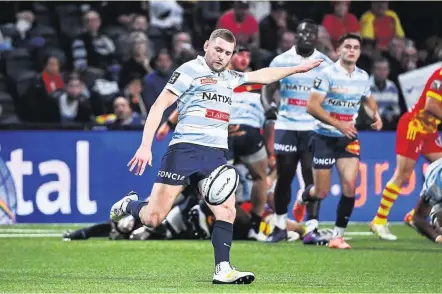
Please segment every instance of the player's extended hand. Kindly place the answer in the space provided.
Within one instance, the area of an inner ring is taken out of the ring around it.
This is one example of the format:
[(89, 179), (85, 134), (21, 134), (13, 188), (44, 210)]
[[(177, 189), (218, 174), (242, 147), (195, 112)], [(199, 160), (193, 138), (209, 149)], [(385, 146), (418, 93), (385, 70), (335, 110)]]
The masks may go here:
[(307, 72), (314, 68), (318, 67), (323, 61), (323, 59), (319, 59), (321, 60), (307, 60), (303, 62), (299, 65), (295, 67), (297, 73), (302, 73)]
[(156, 139), (159, 141), (163, 140), (167, 135), (170, 131), (170, 128), (166, 121), (158, 128), (156, 136)]
[(337, 126), (338, 130), (342, 132), (346, 137), (351, 139), (356, 138), (357, 134), (357, 131), (353, 123), (354, 122), (339, 122), (339, 125)]
[(127, 166), (130, 166), (129, 171), (132, 172), (136, 166), (136, 170), (135, 175), (139, 175), (141, 176), (143, 174), (147, 164), (151, 165), (152, 167), (152, 155), (151, 150), (148, 146), (141, 145), (138, 149), (133, 157), (129, 162)]
[(442, 242), (442, 236), (440, 235), (436, 237), (435, 242), (439, 244), (441, 244)]
[(228, 128), (228, 136), (232, 137), (235, 136), (241, 136), (247, 133), (245, 132), (247, 131), (239, 131), (240, 125), (229, 125)]
[(379, 114), (380, 113), (376, 113), (374, 116), (374, 121), (371, 125), (372, 128), (378, 131), (382, 129), (383, 125), (382, 119), (381, 118)]

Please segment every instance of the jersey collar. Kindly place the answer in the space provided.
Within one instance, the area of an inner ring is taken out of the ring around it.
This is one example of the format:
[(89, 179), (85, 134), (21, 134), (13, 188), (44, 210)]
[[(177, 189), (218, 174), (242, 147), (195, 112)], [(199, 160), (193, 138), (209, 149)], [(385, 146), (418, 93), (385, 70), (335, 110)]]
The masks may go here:
[(340, 73), (342, 73), (351, 77), (352, 76), (356, 73), (356, 66), (353, 71), (354, 72), (349, 73), (341, 64), (339, 58), (338, 61), (335, 62), (335, 65), (337, 69)]
[(220, 75), (220, 74), (224, 72), (224, 70), (221, 72), (216, 72), (211, 69), (208, 65), (204, 57), (199, 55), (197, 56), (197, 60), (201, 63), (204, 68), (205, 68), (210, 72), (214, 74)]

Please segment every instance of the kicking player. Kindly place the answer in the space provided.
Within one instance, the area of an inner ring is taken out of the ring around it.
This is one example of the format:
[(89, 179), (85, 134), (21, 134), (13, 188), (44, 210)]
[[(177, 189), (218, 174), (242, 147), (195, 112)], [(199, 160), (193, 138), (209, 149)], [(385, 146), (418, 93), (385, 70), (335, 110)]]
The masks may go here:
[[(306, 186), (313, 184), (312, 167), (312, 155), (307, 146), (314, 127), (314, 118), (306, 111), (307, 100), (315, 78), (320, 70), (333, 63), (330, 59), (315, 49), (318, 36), (318, 26), (310, 20), (304, 20), (298, 25), (296, 33), (297, 44), (287, 51), (278, 56), (271, 62), (270, 67), (294, 66), (299, 64), (304, 60), (324, 59), (321, 66), (304, 74), (290, 76), (263, 88), (262, 92), (264, 104), (272, 104), (275, 92), (279, 91), (280, 106), (276, 121), (274, 125), (274, 141), (267, 142), (272, 154), (276, 153), (277, 180), (275, 190), (275, 210), (277, 217), (276, 226), (267, 242), (278, 242), (282, 240), (287, 240), (287, 232), (286, 227), (288, 206), (291, 199), (291, 184), (298, 167), (298, 162), (301, 163), (303, 180)], [(306, 224), (308, 233), (313, 232), (318, 226), (319, 201), (308, 204), (308, 220)], [(304, 206), (299, 206), (294, 215), (296, 222), (303, 222), (305, 211)]]
[[(147, 164), (151, 165), (152, 159), (151, 144), (165, 109), (178, 100), (179, 119), (173, 137), (165, 154), (148, 202), (139, 200), (133, 195), (125, 197), (111, 207), (111, 219), (117, 220), (129, 214), (147, 226), (157, 227), (167, 215), (175, 199), (187, 185), (199, 186), (203, 183), (214, 187), (225, 187), (219, 180), (236, 182), (236, 177), (228, 176), (221, 177), (213, 172), (217, 168), (224, 167), (231, 172), (231, 167), (226, 166), (225, 152), (227, 148), (228, 127), (233, 90), (239, 85), (247, 83), (269, 84), (292, 74), (305, 72), (320, 65), (322, 60), (308, 61), (296, 67), (266, 68), (246, 73), (237, 72), (225, 69), (229, 63), (235, 47), (235, 39), (232, 33), (225, 29), (216, 29), (204, 45), (205, 55), (183, 64), (176, 70), (151, 108), (146, 121), (141, 144), (128, 165), (131, 172), (136, 168), (135, 175), (142, 175)], [(230, 197), (220, 205), (208, 205), (216, 219), (212, 235), (215, 259), (215, 271), (212, 283), (251, 283), (254, 279), (254, 274), (249, 272), (240, 272), (230, 265), (230, 250), (232, 242), (233, 222), (235, 218), (235, 197)], [(226, 193), (221, 189), (217, 193)]]
[[(259, 229), (264, 211), (264, 207), (266, 203), (266, 170), (268, 165), (267, 158), (267, 152), (261, 132), (265, 120), (264, 111), (260, 101), (260, 90), (262, 85), (257, 84), (253, 85), (246, 85), (240, 86), (234, 89), (230, 118), (228, 143), (229, 149), (227, 156), (228, 163), (233, 164), (234, 160), (238, 159), (246, 165), (253, 179), (252, 194), (251, 198), (253, 206), (251, 213), (251, 227), (249, 233), (249, 238), (254, 240), (265, 241), (266, 237)], [(240, 72), (245, 72), (250, 64), (250, 52), (248, 48), (242, 46), (235, 49), (235, 53), (231, 59), (229, 69)], [(178, 114), (176, 110), (169, 118), (159, 129), (157, 133), (157, 138), (162, 139), (174, 126), (178, 119)]]
[[(442, 220), (442, 158), (433, 162), (427, 169), (425, 175), (425, 181), (420, 196), (420, 198), (415, 208), (415, 212), (412, 218), (413, 222), (413, 227), (420, 233), (432, 241), (441, 244), (442, 242), (442, 232), (441, 228)], [(430, 215), (431, 223), (426, 220)]]
[[(380, 205), (374, 218), (370, 225), (370, 230), (384, 240), (395, 240), (398, 238), (390, 232), (387, 223), (389, 213), (403, 186), (407, 182), (413, 171), (417, 160), (421, 154), (430, 162), (437, 160), (442, 157), (442, 141), (439, 136), (438, 127), (442, 119), (442, 68), (438, 68), (427, 81), (423, 91), (418, 101), (409, 112), (405, 113), (399, 120), (396, 133), (396, 168), (393, 176), (388, 182), (383, 192)], [(405, 222), (409, 223), (415, 210), (413, 210), (405, 216)]]
[(355, 126), (355, 121), (363, 97), (367, 97), (367, 107), (374, 113), (372, 128), (379, 130), (383, 127), (376, 103), (370, 92), (369, 77), (366, 72), (356, 67), (356, 63), (360, 55), (361, 49), (361, 37), (355, 34), (345, 34), (339, 41), (339, 60), (334, 64), (324, 69), (315, 80), (310, 98), (307, 103), (307, 111), (318, 120), (310, 144), (313, 155), (313, 171), (314, 185), (308, 186), (299, 198), (297, 204), (302, 205), (309, 201), (317, 201), (326, 197), (330, 188), (332, 167), (336, 164), (341, 182), (342, 194), (337, 209), (337, 216), (332, 238), (328, 244), (330, 248), (348, 249), (352, 247), (343, 240), (344, 231), (347, 226), (353, 210), (355, 201), (355, 189), (359, 168), (360, 147)]

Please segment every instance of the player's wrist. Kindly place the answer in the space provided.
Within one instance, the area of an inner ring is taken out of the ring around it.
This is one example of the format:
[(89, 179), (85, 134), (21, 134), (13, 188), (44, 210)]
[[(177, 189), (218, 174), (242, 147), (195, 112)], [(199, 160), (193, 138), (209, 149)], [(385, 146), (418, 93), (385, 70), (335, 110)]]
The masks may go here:
[(442, 235), (438, 235), (434, 240), (434, 242), (439, 244), (442, 243)]
[(176, 125), (177, 124), (175, 124), (169, 120), (167, 120), (166, 123), (171, 129), (174, 129)]

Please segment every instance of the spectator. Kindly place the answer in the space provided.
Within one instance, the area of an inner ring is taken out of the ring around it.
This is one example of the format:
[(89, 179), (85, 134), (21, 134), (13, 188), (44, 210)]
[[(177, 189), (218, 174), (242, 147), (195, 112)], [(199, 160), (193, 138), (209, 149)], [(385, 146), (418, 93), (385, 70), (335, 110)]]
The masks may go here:
[(45, 58), (45, 67), (42, 72), (42, 79), (46, 89), (47, 94), (51, 94), (55, 91), (59, 89), (63, 89), (64, 87), (64, 82), (59, 70), (60, 68), (60, 62), (57, 57), (53, 56), (49, 56)]
[(194, 45), (197, 49), (203, 46), (204, 41), (208, 39), (220, 16), (220, 3), (217, 1), (198, 1), (195, 7), (193, 21), (193, 34), (194, 38), (193, 41), (195, 41)]
[(122, 96), (127, 97), (130, 103), (132, 110), (139, 113), (145, 117), (147, 117), (148, 113), (148, 109), (147, 109), (143, 98), (142, 91), (143, 91), (142, 78), (145, 75), (141, 76), (136, 73), (131, 73), (128, 79), (128, 85), (124, 88)]
[(142, 32), (146, 34), (147, 34), (149, 26), (148, 27), (148, 22), (146, 16), (142, 15), (135, 15), (131, 25), (132, 31), (138, 32)]
[(110, 127), (131, 126), (140, 126), (144, 124), (145, 120), (143, 116), (138, 113), (133, 111), (127, 98), (121, 96), (114, 99), (113, 106), (114, 112), (116, 116), (116, 120), (112, 123)]
[[(163, 49), (159, 53), (153, 61), (155, 65), (154, 67), (154, 71), (147, 75), (144, 79), (143, 92), (143, 96), (147, 110), (148, 112), (151, 107), (163, 89), (170, 77), (173, 69), (172, 66), (173, 65), (171, 57), (167, 50)], [(176, 107), (176, 103), (164, 111), (163, 120), (168, 118), (171, 113)]]
[(83, 16), (87, 31), (74, 40), (72, 47), (73, 65), (76, 70), (82, 71), (89, 67), (93, 67), (107, 70), (108, 68), (114, 61), (115, 46), (112, 40), (108, 37), (100, 32), (101, 24), (101, 19), (99, 14), (94, 11), (89, 11)]
[(329, 34), (334, 48), (337, 49), (338, 43), (340, 37), (347, 33), (360, 33), (360, 26), (359, 22), (354, 14), (347, 12), (349, 11), (350, 1), (333, 1), (332, 3), (334, 11), (332, 14), (325, 14), (322, 24), (328, 32)]
[(410, 44), (409, 46), (406, 46), (402, 54), (401, 59), (401, 66), (402, 72), (405, 72), (413, 70), (417, 68), (418, 57), (417, 50), (414, 46), (415, 45)]
[(267, 62), (263, 65), (268, 66), (275, 57), (283, 53), (292, 48), (295, 44), (296, 37), (294, 32), (289, 31), (285, 31), (282, 35), (280, 40), (279, 40), (277, 49), (273, 52), (272, 53), (267, 61)]
[(331, 60), (335, 61), (339, 58), (338, 57), (337, 53), (332, 44), (331, 39), (327, 31), (324, 26), (320, 25), (318, 25), (318, 39), (316, 47), (317, 50), (328, 56)]
[(216, 28), (224, 28), (229, 30), (235, 35), (237, 43), (241, 45), (250, 45), (251, 49), (254, 48), (259, 48), (259, 28), (258, 23), (248, 10), (249, 5), (247, 1), (235, 1), (233, 5), (233, 9), (229, 10), (222, 15), (218, 21)]
[(77, 122), (86, 123), (92, 121), (92, 112), (89, 99), (83, 94), (83, 84), (78, 77), (70, 77), (67, 86), (66, 93), (61, 94), (58, 101), (59, 103), (60, 119), (62, 123), (68, 123)]
[(399, 92), (397, 87), (392, 81), (388, 79), (389, 71), (389, 64), (387, 59), (382, 57), (374, 61), (373, 65), (372, 74), (370, 78), (370, 85), (372, 94), (378, 105), (380, 113), (384, 123), (384, 127), (388, 129), (394, 129), (400, 116), (401, 112), (399, 104)]
[(361, 26), (361, 38), (375, 39), (379, 48), (386, 51), (391, 41), (394, 37), (404, 38), (405, 36), (399, 17), (394, 11), (389, 9), (388, 5), (388, 1), (373, 1), (371, 5), (371, 9), (362, 15), (360, 20)]
[(133, 38), (131, 45), (131, 58), (123, 64), (120, 73), (119, 85), (121, 89), (125, 88), (131, 80), (130, 80), (133, 74), (143, 77), (151, 72), (150, 61), (148, 57), (149, 54), (148, 49), (147, 38)]
[(172, 47), (172, 55), (173, 61), (175, 68), (179, 66), (188, 60), (184, 61), (188, 55), (196, 57), (197, 53), (195, 49), (193, 48), (192, 44), (192, 40), (191, 35), (185, 32), (178, 32), (173, 36)]
[(271, 13), (262, 20), (259, 25), (260, 41), (260, 46), (261, 48), (272, 52), (276, 50), (279, 43), (285, 31), (295, 31), (298, 23), (297, 19), (294, 17), (289, 17), (287, 12), (285, 3), (282, 1), (273, 2), (272, 0), (271, 5)]
[(393, 81), (397, 84), (398, 82), (398, 76), (402, 71), (401, 61), (403, 50), (404, 52), (405, 45), (405, 41), (403, 38), (399, 38), (395, 37), (391, 41), (388, 47), (388, 51), (384, 51), (383, 50), (382, 55), (387, 58), (388, 61), (390, 66), (390, 72), (389, 79)]

